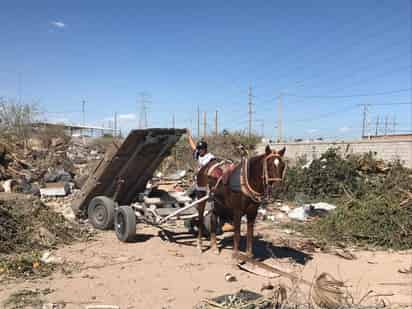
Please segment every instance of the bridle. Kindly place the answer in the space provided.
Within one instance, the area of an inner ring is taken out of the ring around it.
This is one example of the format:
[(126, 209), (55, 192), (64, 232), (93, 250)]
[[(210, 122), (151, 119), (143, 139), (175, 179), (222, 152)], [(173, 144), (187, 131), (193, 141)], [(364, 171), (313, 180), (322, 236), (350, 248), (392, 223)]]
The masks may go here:
[(286, 170), (287, 166), (285, 163), (284, 169), (283, 169), (281, 177), (269, 177), (268, 166), (268, 160), (274, 157), (274, 158), (279, 160), (283, 162), (282, 157), (277, 153), (269, 153), (271, 154), (265, 156), (263, 159), (263, 167), (262, 176), (265, 186), (269, 186), (269, 182), (279, 182), (283, 180)]
[(274, 157), (278, 159), (283, 161), (281, 157), (278, 153), (271, 153), (263, 157), (262, 171), (262, 175), (263, 185), (264, 189), (262, 193), (256, 191), (250, 186), (248, 178), (249, 174), (248, 170), (249, 166), (248, 158), (242, 159), (241, 168), (240, 179), (242, 192), (250, 198), (255, 202), (260, 203), (265, 200), (266, 200), (270, 197), (271, 193), (270, 186), (271, 188), (270, 182), (279, 182), (283, 180), (286, 171), (287, 165), (285, 164), (281, 177), (270, 177), (268, 170), (268, 160)]

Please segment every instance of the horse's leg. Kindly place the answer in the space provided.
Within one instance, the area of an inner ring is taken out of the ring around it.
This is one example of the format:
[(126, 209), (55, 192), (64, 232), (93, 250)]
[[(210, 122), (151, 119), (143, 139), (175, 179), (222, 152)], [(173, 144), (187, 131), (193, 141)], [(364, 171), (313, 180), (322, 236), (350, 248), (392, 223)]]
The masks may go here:
[(233, 210), (234, 214), (234, 229), (233, 248), (233, 252), (232, 256), (233, 258), (237, 258), (239, 254), (240, 233), (241, 225), (241, 211), (235, 207)]
[(256, 211), (251, 212), (247, 213), (247, 243), (246, 252), (247, 256), (252, 257), (253, 257), (253, 234), (254, 226), (257, 214), (257, 208)]
[[(198, 248), (201, 253), (202, 251), (202, 241), (203, 231), (204, 217), (204, 213), (206, 202), (206, 201), (203, 202), (198, 204), (197, 208), (198, 210), (198, 229), (197, 248)], [(199, 199), (203, 197), (207, 193), (203, 192), (199, 192), (198, 195), (198, 197)]]
[[(219, 254), (219, 250), (217, 244), (216, 236), (217, 218), (214, 207), (213, 208), (211, 214), (211, 222), (210, 237), (211, 249), (217, 254)], [(214, 201), (213, 203), (215, 203)]]

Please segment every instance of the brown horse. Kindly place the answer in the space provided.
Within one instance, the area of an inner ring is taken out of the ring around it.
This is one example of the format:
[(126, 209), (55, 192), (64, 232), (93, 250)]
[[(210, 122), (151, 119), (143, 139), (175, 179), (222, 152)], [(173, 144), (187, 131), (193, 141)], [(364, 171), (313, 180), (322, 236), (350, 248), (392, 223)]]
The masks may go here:
[[(285, 151), (285, 147), (279, 151), (272, 151), (268, 145), (265, 150), (265, 154), (256, 156), (249, 159), (243, 157), (239, 164), (228, 166), (221, 162), (213, 160), (200, 170), (197, 177), (197, 187), (208, 187), (213, 199), (214, 203), (211, 219), (211, 229), (210, 233), (211, 249), (219, 252), (216, 240), (216, 216), (220, 216), (230, 214), (234, 224), (234, 233), (233, 256), (237, 258), (239, 249), (241, 218), (245, 214), (247, 218), (247, 245), (246, 252), (248, 256), (253, 256), (253, 229), (257, 214), (258, 207), (271, 191), (271, 187), (276, 183), (282, 181), (286, 166), (283, 158)], [(202, 245), (203, 225), (199, 224), (197, 247), (202, 251)], [(206, 202), (198, 205), (199, 222), (203, 222), (204, 213)], [(206, 195), (205, 191), (197, 193), (199, 198)]]

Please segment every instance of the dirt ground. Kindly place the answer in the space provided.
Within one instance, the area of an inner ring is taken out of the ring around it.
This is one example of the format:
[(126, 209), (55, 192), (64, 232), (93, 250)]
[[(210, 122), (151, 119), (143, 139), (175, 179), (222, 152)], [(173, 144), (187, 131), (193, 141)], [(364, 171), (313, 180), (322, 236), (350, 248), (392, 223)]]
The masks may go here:
[[(124, 244), (118, 241), (113, 231), (99, 232), (95, 241), (79, 243), (56, 250), (53, 254), (69, 263), (78, 263), (72, 274), (55, 273), (52, 277), (32, 281), (12, 282), (0, 286), (0, 302), (4, 301), (12, 293), (23, 289), (50, 288), (54, 291), (45, 297), (49, 303), (66, 303), (65, 308), (86, 308), (91, 305), (115, 305), (122, 309), (143, 308), (191, 308), (205, 298), (210, 298), (227, 293), (233, 293), (243, 288), (259, 292), (262, 286), (270, 281), (274, 285), (281, 282), (290, 287), (292, 282), (284, 278), (267, 279), (241, 270), (231, 260), (231, 233), (226, 233), (223, 243), (225, 247), (218, 256), (210, 251), (200, 254), (196, 248), (194, 238), (187, 234), (172, 235), (174, 242), (167, 241), (156, 228), (139, 224), (136, 242)], [(398, 269), (412, 266), (412, 251), (404, 252), (355, 251), (356, 260), (347, 260), (331, 254), (315, 253), (308, 255), (300, 251), (274, 245), (279, 237), (289, 237), (278, 230), (270, 229), (261, 222), (257, 230), (272, 242), (257, 239), (255, 249), (257, 256), (276, 263), (277, 267), (294, 272), (303, 278), (312, 281), (314, 277), (322, 272), (328, 272), (338, 279), (345, 281), (356, 301), (371, 289), (374, 294), (386, 294), (379, 297), (387, 304), (412, 304), (412, 275), (400, 274)], [(225, 273), (232, 273), (238, 279), (232, 283), (225, 280)], [(302, 286), (303, 295), (308, 295), (308, 290)], [(179, 230), (178, 226), (170, 229)], [(205, 248), (209, 242), (204, 241)]]

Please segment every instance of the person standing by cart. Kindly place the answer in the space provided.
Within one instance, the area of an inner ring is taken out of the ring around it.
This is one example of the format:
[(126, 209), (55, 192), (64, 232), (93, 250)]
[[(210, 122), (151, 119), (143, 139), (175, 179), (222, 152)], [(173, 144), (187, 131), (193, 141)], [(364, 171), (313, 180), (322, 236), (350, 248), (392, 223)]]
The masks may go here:
[[(208, 164), (212, 160), (216, 159), (214, 155), (208, 151), (208, 147), (207, 142), (202, 139), (196, 143), (195, 142), (192, 137), (189, 129), (187, 129), (189, 144), (193, 152), (193, 157), (198, 163), (197, 173), (197, 177), (199, 177), (199, 174), (204, 172), (204, 169)], [(196, 181), (196, 185), (195, 189), (199, 198), (206, 195), (207, 191), (207, 186), (199, 186)], [(233, 231), (235, 227), (231, 224), (226, 222), (221, 229), (225, 232), (228, 231)]]

